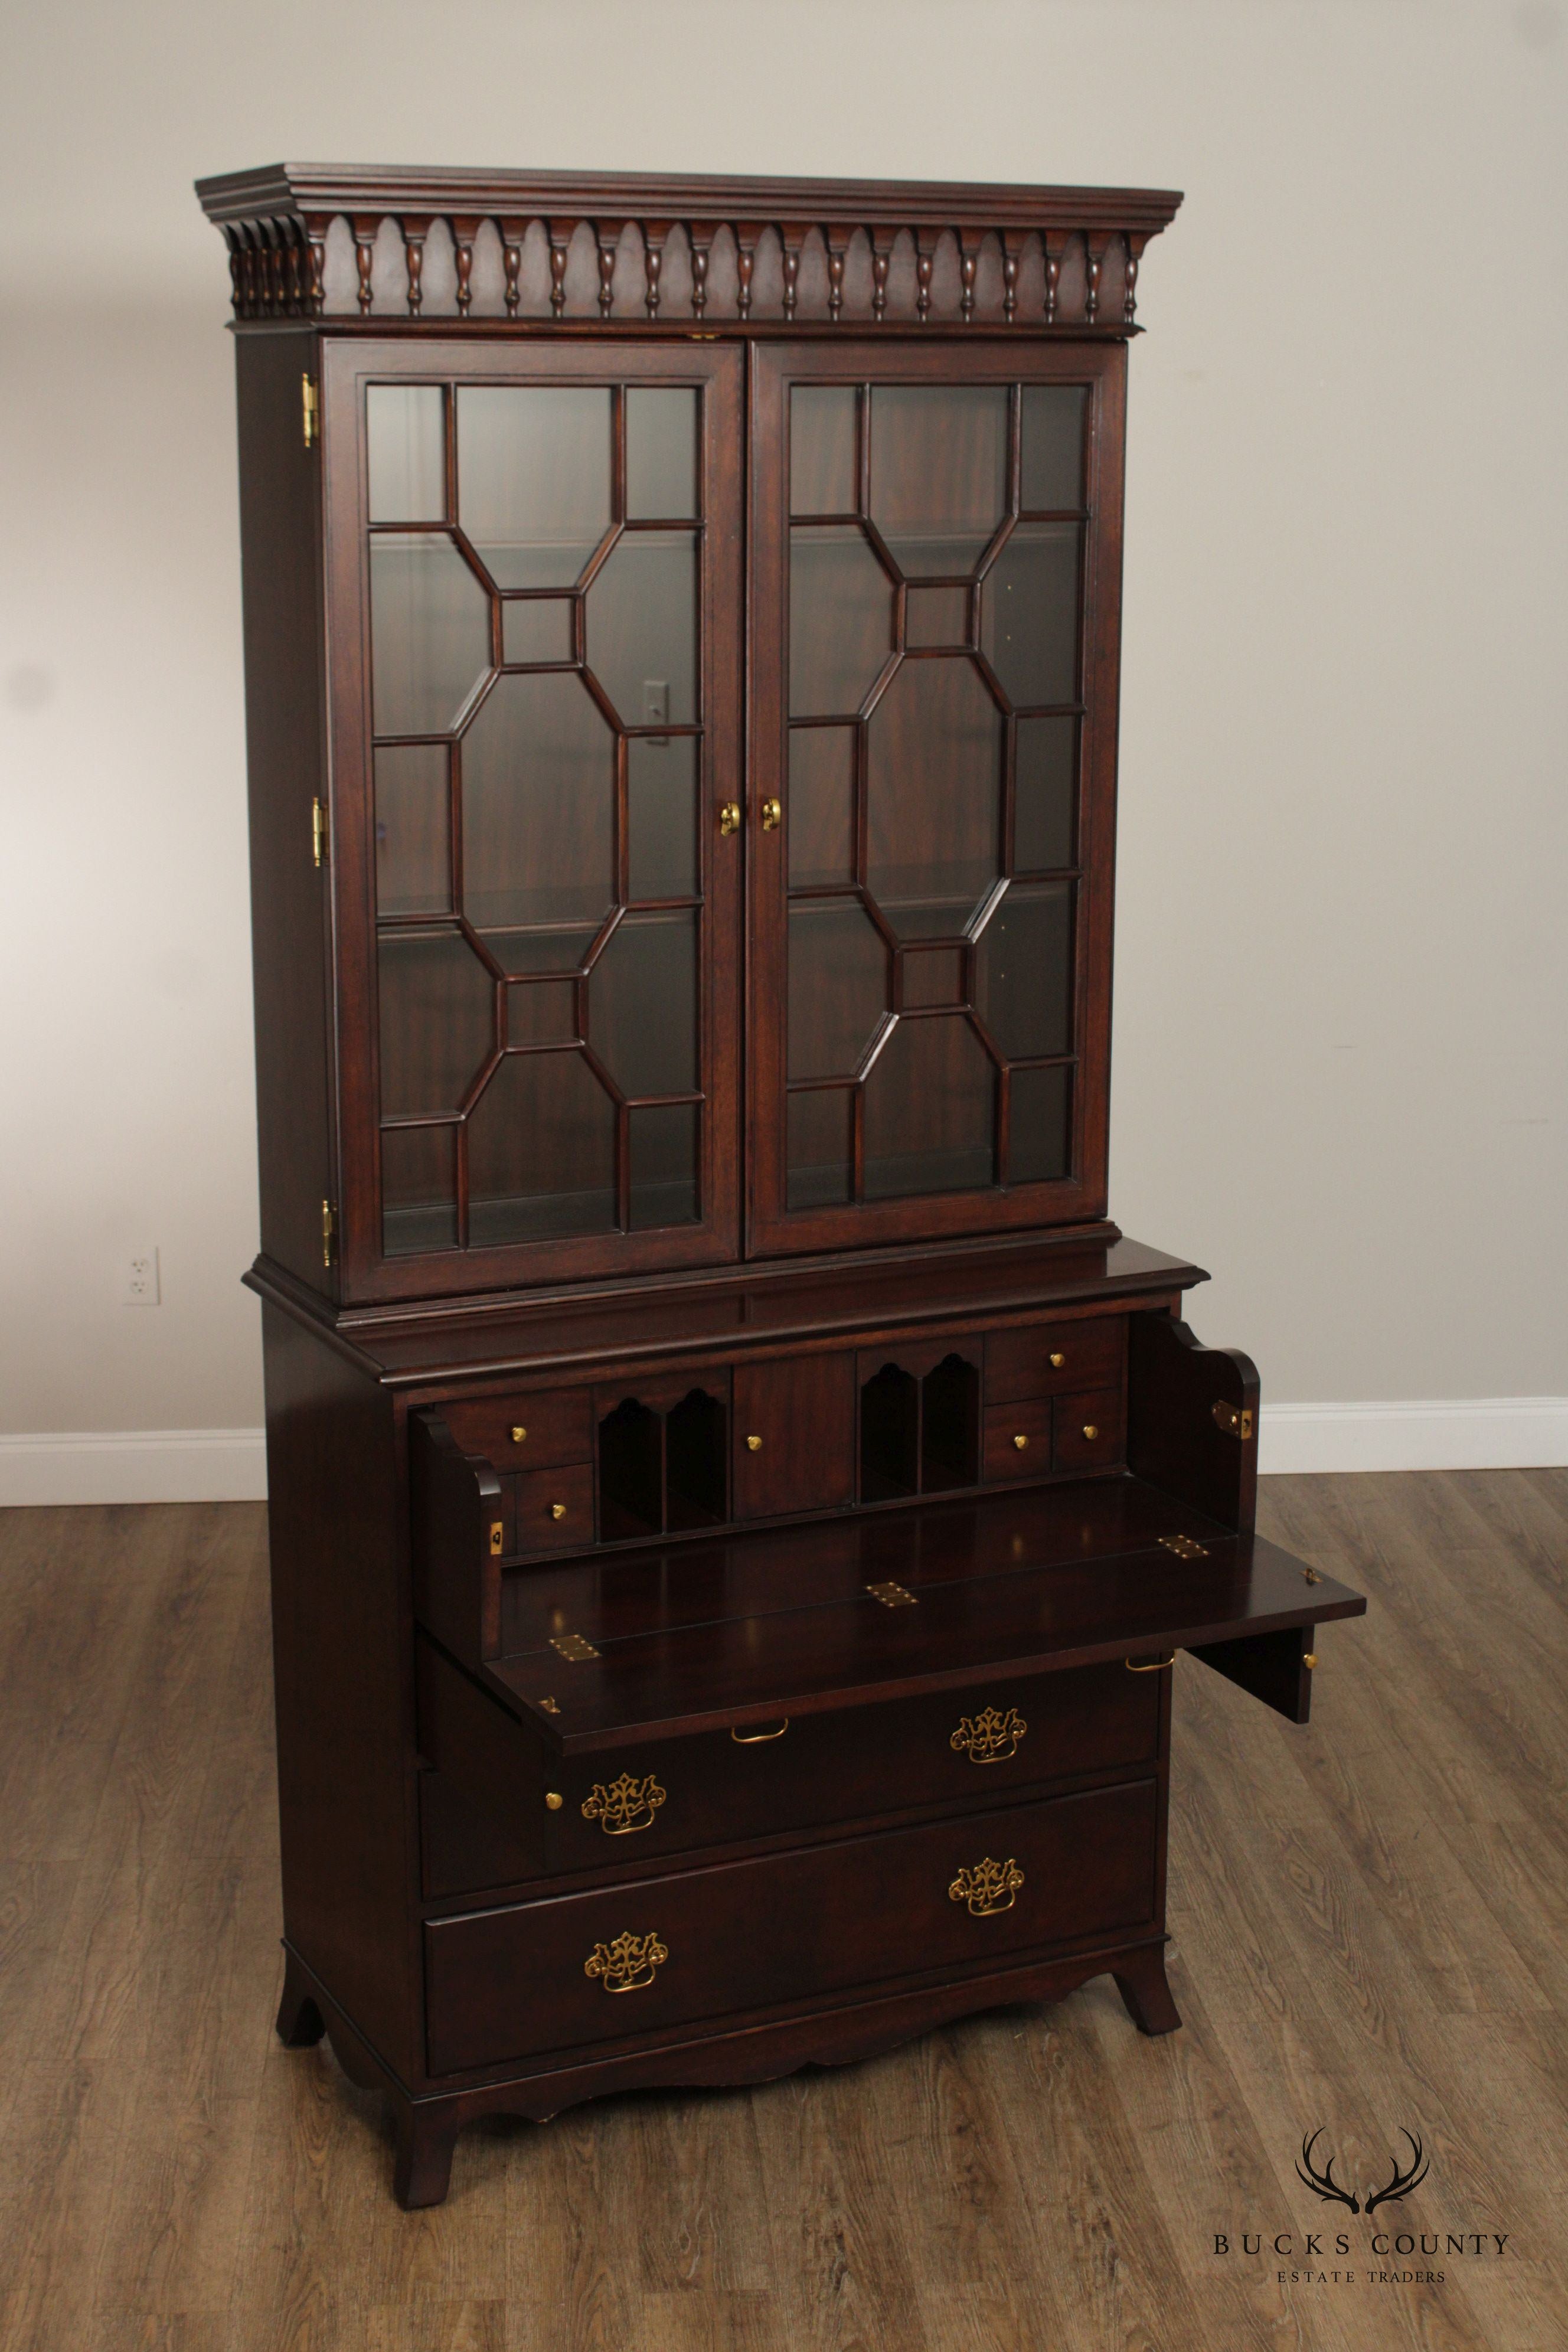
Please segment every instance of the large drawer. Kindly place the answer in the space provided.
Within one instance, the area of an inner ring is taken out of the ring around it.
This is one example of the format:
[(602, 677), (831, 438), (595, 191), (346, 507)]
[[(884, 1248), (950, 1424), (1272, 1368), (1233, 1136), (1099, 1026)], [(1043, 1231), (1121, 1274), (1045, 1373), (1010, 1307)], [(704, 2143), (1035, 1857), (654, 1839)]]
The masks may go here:
[(879, 1985), (939, 1969), (985, 1966), (1004, 1955), (1145, 1927), (1154, 1916), (1158, 1786), (1152, 1779), (1083, 1793), (429, 1924), (426, 1927), (427, 2055), (433, 2074), (453, 2073)]
[[(466, 1882), (476, 1890), (517, 1875), (506, 1864), (519, 1839), (542, 1835), (543, 1867), (562, 1873), (947, 1802), (993, 1803), (1001, 1793), (1076, 1775), (1152, 1767), (1159, 1751), (1160, 1677), (1129, 1674), (1121, 1663), (1026, 1677), (997, 1676), (969, 1688), (801, 1717), (784, 1729), (771, 1724), (616, 1748), (574, 1759), (548, 1759), (539, 1742), (430, 1645), (420, 1644), (421, 1739), (426, 1755), (476, 1811), (497, 1823), (497, 1851), (492, 1873)], [(442, 1885), (459, 1885), (437, 1853), (428, 1857)], [(460, 1866), (471, 1866), (471, 1840)]]

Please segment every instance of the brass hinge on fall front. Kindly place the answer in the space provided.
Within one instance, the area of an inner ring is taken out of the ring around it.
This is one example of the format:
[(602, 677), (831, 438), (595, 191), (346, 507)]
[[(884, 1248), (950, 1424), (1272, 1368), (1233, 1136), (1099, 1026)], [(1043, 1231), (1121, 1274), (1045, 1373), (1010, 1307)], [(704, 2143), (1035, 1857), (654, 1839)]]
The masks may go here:
[(600, 1654), (595, 1646), (579, 1634), (573, 1633), (552, 1640), (552, 1644), (562, 1657), (572, 1662), (581, 1662), (598, 1657)]
[(331, 1268), (334, 1261), (336, 1233), (336, 1213), (330, 1200), (323, 1199), (321, 1204), (321, 1225), (322, 1260), (324, 1267)]
[(329, 823), (327, 804), (319, 798), (313, 798), (311, 805), (311, 832), (313, 864), (318, 868), (321, 867), (327, 856), (329, 843)]
[(1240, 1442), (1248, 1442), (1254, 1437), (1254, 1413), (1251, 1408), (1237, 1408), (1223, 1400), (1215, 1400), (1212, 1409), (1215, 1422), (1221, 1431), (1234, 1436)]
[(1184, 1535), (1167, 1535), (1158, 1538), (1159, 1544), (1183, 1559), (1191, 1559), (1208, 1556), (1207, 1548), (1194, 1539)]
[(303, 446), (308, 450), (318, 443), (320, 432), (319, 388), (307, 372), (301, 375), (302, 426)]
[(917, 1605), (916, 1597), (910, 1593), (898, 1581), (890, 1580), (867, 1585), (866, 1591), (886, 1607), (892, 1608), (907, 1605)]

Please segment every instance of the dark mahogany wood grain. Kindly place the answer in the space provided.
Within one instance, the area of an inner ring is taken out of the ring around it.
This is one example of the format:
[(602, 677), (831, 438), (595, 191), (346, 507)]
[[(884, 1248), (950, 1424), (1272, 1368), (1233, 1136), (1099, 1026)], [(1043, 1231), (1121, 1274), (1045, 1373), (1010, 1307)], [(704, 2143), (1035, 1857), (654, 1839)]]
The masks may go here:
[[(1186, 1325), (1172, 1316), (1139, 1313), (1130, 1318), (1127, 1459), (1131, 1469), (1226, 1526), (1247, 1530), (1256, 1524), (1258, 1386), (1257, 1368), (1240, 1350), (1205, 1348)], [(1216, 1404), (1250, 1415), (1252, 1433), (1244, 1440), (1222, 1428), (1214, 1416)]]
[(732, 1424), (734, 1517), (740, 1519), (849, 1505), (854, 1499), (854, 1359), (848, 1352), (765, 1360), (739, 1369), (734, 1376)]
[(1124, 1372), (1127, 1339), (1125, 1318), (1105, 1317), (1069, 1324), (1050, 1323), (1022, 1327), (994, 1334), (987, 1342), (985, 1370), (986, 1397), (990, 1405), (1093, 1388), (1119, 1386)]
[(1312, 1676), (1315, 1664), (1311, 1627), (1243, 1636), (1231, 1641), (1194, 1647), (1193, 1654), (1293, 1724), (1303, 1725), (1310, 1719)]

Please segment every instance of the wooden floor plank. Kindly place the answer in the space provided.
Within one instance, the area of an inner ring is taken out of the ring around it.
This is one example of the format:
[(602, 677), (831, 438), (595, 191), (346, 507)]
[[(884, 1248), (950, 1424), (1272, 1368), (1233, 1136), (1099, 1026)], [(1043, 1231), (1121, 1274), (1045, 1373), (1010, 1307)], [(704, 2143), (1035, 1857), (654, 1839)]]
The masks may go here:
[[(1058, 2005), (971, 2020), (870, 2063), (735, 2093), (621, 2098), (537, 2126), (494, 2120), (459, 2140), (448, 2204), (406, 2216), (390, 2200), (391, 2138), (376, 2101), (349, 2085), (328, 2049), (285, 2053), (269, 2030), (280, 1972), (263, 1512), (249, 1506), (0, 1514), (0, 2344), (18, 2352), (1537, 2352), (1568, 2340), (1563, 2223), (1568, 2172), (1568, 1475), (1530, 1472), (1264, 1481), (1265, 1531), (1370, 1594), (1367, 1620), (1324, 1630), (1311, 1726), (1294, 1729), (1189, 1659), (1176, 1669), (1170, 1968), (1184, 2030), (1155, 2042), (1138, 2036), (1105, 1979)], [(1302, 2131), (1324, 2123), (1346, 2163), (1373, 2178), (1408, 2116), (1432, 2151), (1430, 2179), (1391, 2212), (1415, 2234), (1501, 2231), (1507, 2255), (1394, 2263), (1444, 2271), (1443, 2284), (1281, 2282), (1279, 2258), (1215, 2253), (1215, 2238), (1333, 2225), (1293, 2172)]]

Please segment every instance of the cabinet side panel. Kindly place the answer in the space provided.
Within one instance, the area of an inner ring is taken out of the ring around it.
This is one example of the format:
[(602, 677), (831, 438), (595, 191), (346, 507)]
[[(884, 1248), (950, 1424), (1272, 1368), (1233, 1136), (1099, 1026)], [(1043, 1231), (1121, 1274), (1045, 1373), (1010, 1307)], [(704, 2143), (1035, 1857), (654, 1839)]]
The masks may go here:
[(420, 2072), (409, 1894), (414, 1865), (412, 1659), (393, 1406), (381, 1390), (293, 1319), (268, 1307), (264, 1312), (273, 1633), (285, 1933), (375, 2052), (409, 2081)]
[(261, 1242), (264, 1253), (314, 1288), (331, 1293), (331, 1277), (323, 1265), (321, 1202), (335, 1195), (331, 1146), (326, 865), (315, 866), (312, 845), (312, 801), (328, 799), (323, 754), (319, 448), (305, 448), (302, 425), (302, 376), (317, 373), (312, 335), (238, 336), (237, 345)]

